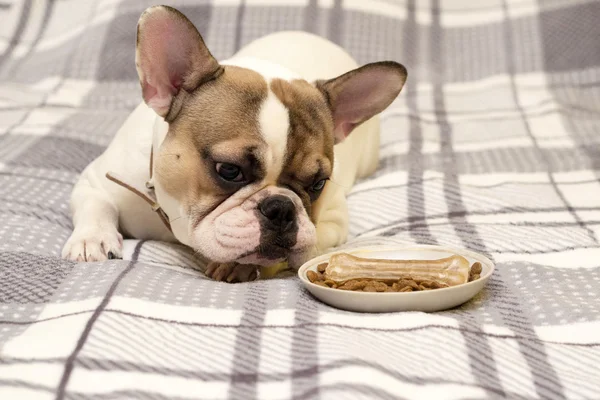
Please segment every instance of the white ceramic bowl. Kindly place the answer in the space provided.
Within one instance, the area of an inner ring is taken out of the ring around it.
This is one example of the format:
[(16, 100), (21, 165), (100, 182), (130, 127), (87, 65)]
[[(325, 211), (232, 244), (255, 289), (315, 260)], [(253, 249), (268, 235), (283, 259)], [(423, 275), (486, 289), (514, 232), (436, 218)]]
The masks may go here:
[[(419, 245), (412, 246), (377, 246), (338, 251), (322, 255), (307, 262), (297, 271), (302, 282), (308, 291), (323, 302), (337, 308), (357, 312), (389, 312), (412, 311), (433, 312), (449, 309), (462, 304), (474, 297), (486, 284), (493, 272), (495, 267), (491, 260), (484, 256), (467, 250), (441, 246)], [(311, 270), (316, 271), (319, 264), (329, 261), (332, 254), (341, 252), (351, 254), (359, 257), (385, 259), (411, 259), (432, 260), (447, 257), (455, 254), (463, 256), (472, 264), (477, 261), (482, 264), (482, 271), (480, 279), (464, 284), (446, 288), (432, 290), (411, 292), (381, 292), (377, 293), (348, 291), (324, 287), (311, 283), (306, 276), (307, 271)]]

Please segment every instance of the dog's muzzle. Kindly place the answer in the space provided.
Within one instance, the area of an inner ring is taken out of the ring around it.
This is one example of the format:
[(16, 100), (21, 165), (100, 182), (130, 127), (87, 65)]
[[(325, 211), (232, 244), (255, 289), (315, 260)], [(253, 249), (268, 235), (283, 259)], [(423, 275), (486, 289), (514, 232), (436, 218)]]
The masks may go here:
[(269, 259), (278, 259), (286, 257), (291, 250), (297, 243), (298, 225), (296, 208), (294, 203), (289, 197), (282, 195), (272, 195), (261, 201), (258, 205), (258, 210), (257, 214), (260, 222), (261, 234), (258, 252), (260, 256)]

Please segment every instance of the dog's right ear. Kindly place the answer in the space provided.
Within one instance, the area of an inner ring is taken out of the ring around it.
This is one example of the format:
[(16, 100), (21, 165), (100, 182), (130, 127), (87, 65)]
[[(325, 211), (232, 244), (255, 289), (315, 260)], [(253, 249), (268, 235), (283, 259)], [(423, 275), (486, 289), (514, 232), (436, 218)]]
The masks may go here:
[(175, 9), (167, 6), (155, 6), (147, 9), (140, 17), (137, 29), (136, 66), (142, 88), (144, 101), (159, 115), (169, 120), (175, 117), (181, 104), (175, 110), (171, 110), (175, 98), (181, 90), (191, 92), (203, 83), (215, 78), (222, 72), (222, 68), (209, 51), (197, 29), (182, 13)]

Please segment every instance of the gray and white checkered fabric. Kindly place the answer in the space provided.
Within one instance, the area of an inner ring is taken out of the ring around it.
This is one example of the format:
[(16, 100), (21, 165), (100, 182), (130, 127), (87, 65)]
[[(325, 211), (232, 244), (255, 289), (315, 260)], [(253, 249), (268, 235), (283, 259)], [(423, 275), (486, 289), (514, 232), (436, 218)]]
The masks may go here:
[(228, 285), (205, 280), (190, 252), (181, 247), (151, 242), (127, 242), (128, 260), (76, 265), (59, 259), (60, 250), (72, 230), (67, 200), (78, 174), (109, 142), (121, 123), (141, 99), (134, 63), (135, 26), (141, 11), (154, 3), (148, 0), (0, 0), (0, 399), (438, 399), (600, 399), (600, 2), (589, 0), (376, 0), (187, 0), (169, 1), (192, 19), (220, 60), (255, 38), (276, 30), (297, 29), (315, 32), (343, 46), (361, 63), (385, 59), (400, 61), (409, 69), (409, 83), (399, 98), (382, 116), (381, 166), (372, 178), (358, 183), (350, 195), (351, 237), (348, 244), (423, 243), (465, 247), (489, 255), (497, 264), (497, 272), (481, 295), (459, 308), (435, 314), (411, 313), (363, 315), (339, 311), (314, 300), (292, 274), (248, 284)]

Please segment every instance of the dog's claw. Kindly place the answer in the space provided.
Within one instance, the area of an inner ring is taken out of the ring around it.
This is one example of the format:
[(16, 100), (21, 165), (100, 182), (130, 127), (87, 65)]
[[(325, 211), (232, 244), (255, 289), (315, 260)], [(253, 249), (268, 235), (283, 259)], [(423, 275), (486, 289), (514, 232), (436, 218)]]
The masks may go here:
[(209, 264), (206, 269), (205, 271), (205, 275), (209, 277), (212, 277), (212, 275), (214, 272), (214, 268), (213, 264)]
[(256, 266), (243, 264), (229, 263), (220, 263), (212, 262), (207, 267), (205, 273), (208, 277), (218, 281), (224, 281), (229, 283), (244, 282), (252, 281), (257, 279), (258, 275)]
[(227, 274), (228, 270), (226, 269), (219, 269), (216, 274), (215, 279), (218, 281), (223, 281), (225, 277)]
[(122, 236), (115, 228), (111, 233), (110, 229), (91, 232), (87, 231), (75, 231), (71, 236), (65, 245), (62, 252), (62, 257), (65, 259), (78, 262), (94, 262), (120, 258), (122, 253)]
[(235, 278), (235, 277), (234, 273), (233, 273), (229, 274), (229, 275), (226, 280), (228, 283), (232, 283), (232, 282)]

